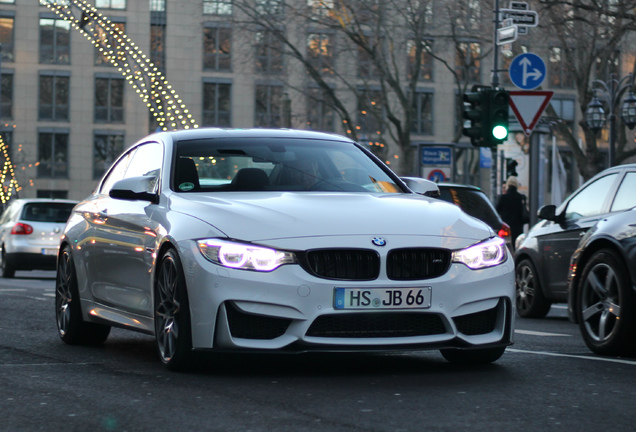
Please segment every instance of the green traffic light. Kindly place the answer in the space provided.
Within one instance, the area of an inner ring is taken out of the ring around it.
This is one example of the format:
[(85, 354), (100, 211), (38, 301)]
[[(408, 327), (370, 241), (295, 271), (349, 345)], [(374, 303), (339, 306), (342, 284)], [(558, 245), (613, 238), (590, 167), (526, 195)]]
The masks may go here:
[(502, 140), (506, 138), (508, 134), (508, 130), (504, 126), (500, 125), (496, 125), (492, 130), (492, 134), (494, 138), (498, 140)]

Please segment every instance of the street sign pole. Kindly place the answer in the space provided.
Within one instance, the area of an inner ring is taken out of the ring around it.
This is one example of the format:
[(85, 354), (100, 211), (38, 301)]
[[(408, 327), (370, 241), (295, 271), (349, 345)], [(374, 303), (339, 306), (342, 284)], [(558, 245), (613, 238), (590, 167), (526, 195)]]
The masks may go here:
[[(492, 79), (491, 84), (493, 88), (497, 88), (499, 85), (498, 68), (499, 70), (499, 54), (498, 33), (500, 21), (500, 4), (499, 0), (495, 0), (494, 21), (494, 36), (493, 40), (496, 42), (494, 51), (493, 68)], [(497, 145), (491, 147), (491, 156), (492, 160), (491, 169), (491, 200), (495, 203), (498, 195), (497, 180)]]

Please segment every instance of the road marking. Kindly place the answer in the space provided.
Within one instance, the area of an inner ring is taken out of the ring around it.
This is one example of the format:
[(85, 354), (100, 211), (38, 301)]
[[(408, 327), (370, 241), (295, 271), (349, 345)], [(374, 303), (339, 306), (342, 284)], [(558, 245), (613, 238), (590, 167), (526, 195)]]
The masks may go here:
[(611, 358), (595, 357), (591, 356), (577, 355), (554, 353), (542, 351), (532, 351), (507, 348), (505, 352), (542, 355), (547, 356), (572, 358), (590, 360), (591, 360), (632, 365), (636, 365), (636, 361), (632, 360), (627, 360)]
[(26, 292), (27, 290), (23, 288), (2, 288), (1, 290), (0, 288), (0, 292)]
[(515, 333), (530, 335), (537, 336), (546, 336), (550, 337), (555, 336), (561, 336), (570, 337), (573, 335), (567, 334), (551, 333), (534, 331), (526, 330), (515, 329)]

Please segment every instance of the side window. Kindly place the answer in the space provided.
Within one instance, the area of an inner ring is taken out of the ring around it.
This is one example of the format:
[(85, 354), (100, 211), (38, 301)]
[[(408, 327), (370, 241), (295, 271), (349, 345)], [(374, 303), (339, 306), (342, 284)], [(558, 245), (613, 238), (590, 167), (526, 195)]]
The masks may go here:
[(0, 218), (0, 225), (7, 223), (10, 219), (10, 215), (12, 214), (14, 209), (15, 209), (15, 205), (10, 205), (3, 213), (1, 217)]
[(628, 172), (620, 185), (611, 208), (611, 211), (617, 211), (626, 210), (636, 206), (636, 193), (633, 192), (636, 190), (636, 172)]
[(124, 176), (126, 178), (144, 176), (155, 177), (156, 179), (151, 185), (152, 189), (147, 192), (155, 192), (157, 186), (163, 161), (163, 148), (161, 144), (157, 143), (149, 143), (138, 147), (132, 159)]
[(565, 216), (568, 220), (597, 215), (602, 213), (605, 200), (618, 174), (614, 173), (600, 178), (587, 186), (574, 197), (567, 205)]
[(121, 157), (118, 161), (112, 168), (102, 183), (100, 188), (99, 193), (107, 195), (116, 181), (123, 179), (133, 154), (135, 150), (127, 152), (123, 157)]

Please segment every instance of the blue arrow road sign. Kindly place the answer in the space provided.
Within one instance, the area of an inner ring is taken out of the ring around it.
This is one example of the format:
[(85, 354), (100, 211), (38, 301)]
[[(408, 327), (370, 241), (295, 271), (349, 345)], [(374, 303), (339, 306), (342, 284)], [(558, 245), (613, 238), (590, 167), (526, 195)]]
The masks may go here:
[(546, 67), (545, 63), (538, 55), (531, 53), (522, 53), (515, 57), (512, 61), (509, 68), (509, 75), (512, 82), (518, 88), (525, 90), (532, 90), (540, 86), (546, 77)]

